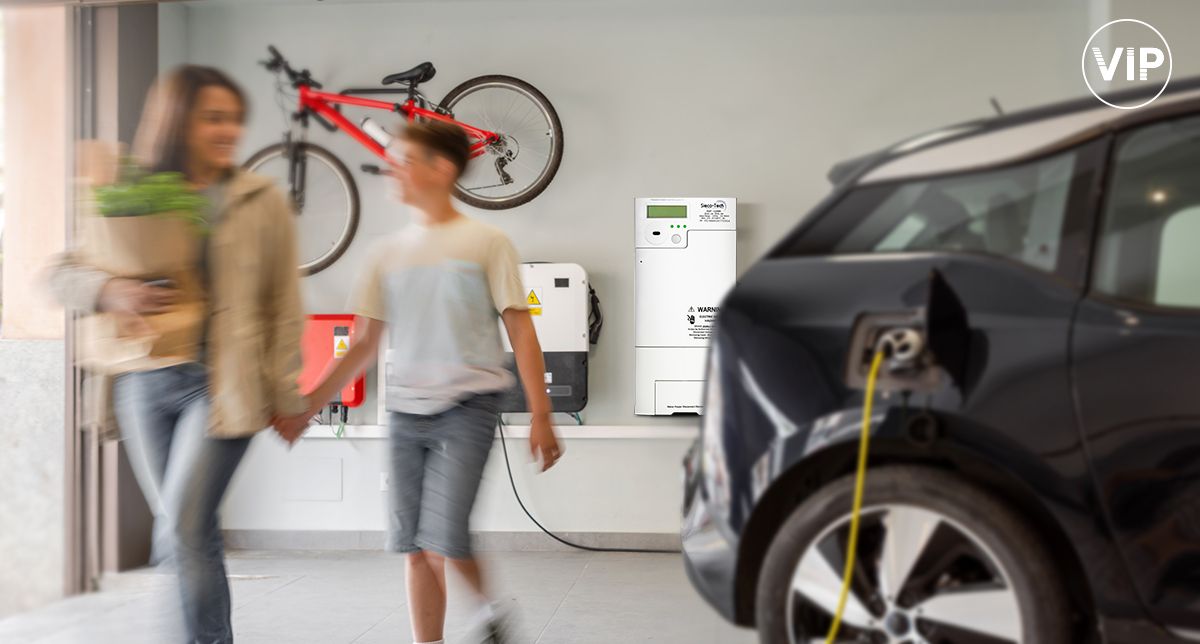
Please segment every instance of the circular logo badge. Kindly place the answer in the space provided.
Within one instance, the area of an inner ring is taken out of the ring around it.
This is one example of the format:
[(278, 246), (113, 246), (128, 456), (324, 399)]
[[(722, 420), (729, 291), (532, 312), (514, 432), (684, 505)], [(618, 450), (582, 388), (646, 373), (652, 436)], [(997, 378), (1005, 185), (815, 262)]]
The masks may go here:
[[(1082, 54), (1081, 67), (1084, 80), (1092, 94), (1103, 103), (1118, 109), (1135, 109), (1152, 103), (1166, 88), (1171, 76), (1172, 64), (1170, 49), (1165, 39), (1157, 29), (1145, 22), (1127, 18), (1108, 22), (1095, 31), (1086, 43)], [(1104, 98), (1116, 88), (1139, 88), (1156, 91), (1147, 100), (1142, 93), (1132, 99), (1119, 100), (1111, 96)]]

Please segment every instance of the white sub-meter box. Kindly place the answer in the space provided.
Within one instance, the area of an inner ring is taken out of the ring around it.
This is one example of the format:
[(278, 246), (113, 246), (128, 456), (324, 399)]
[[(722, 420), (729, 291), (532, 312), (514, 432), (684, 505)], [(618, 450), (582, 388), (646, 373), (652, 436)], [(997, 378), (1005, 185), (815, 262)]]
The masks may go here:
[(636, 318), (635, 339), (635, 415), (667, 415), (683, 413), (701, 413), (707, 351), (720, 303), (735, 281), (736, 225), (736, 198), (637, 198), (635, 204)]

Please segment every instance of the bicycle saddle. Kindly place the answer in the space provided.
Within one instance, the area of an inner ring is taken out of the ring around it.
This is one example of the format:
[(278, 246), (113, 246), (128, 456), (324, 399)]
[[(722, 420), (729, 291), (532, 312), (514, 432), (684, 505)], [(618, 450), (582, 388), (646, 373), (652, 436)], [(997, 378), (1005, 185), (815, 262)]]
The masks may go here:
[(388, 75), (381, 82), (386, 85), (390, 84), (410, 82), (408, 83), (419, 84), (425, 82), (433, 78), (437, 71), (431, 62), (424, 62), (406, 71)]

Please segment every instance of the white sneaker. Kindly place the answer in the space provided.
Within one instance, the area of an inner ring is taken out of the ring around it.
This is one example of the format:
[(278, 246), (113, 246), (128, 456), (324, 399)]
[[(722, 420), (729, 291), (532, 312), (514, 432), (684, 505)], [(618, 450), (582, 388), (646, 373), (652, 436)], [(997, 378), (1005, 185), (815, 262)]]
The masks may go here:
[(494, 602), (490, 605), (485, 607), (481, 612), (476, 631), (480, 633), (479, 644), (515, 644), (513, 611)]

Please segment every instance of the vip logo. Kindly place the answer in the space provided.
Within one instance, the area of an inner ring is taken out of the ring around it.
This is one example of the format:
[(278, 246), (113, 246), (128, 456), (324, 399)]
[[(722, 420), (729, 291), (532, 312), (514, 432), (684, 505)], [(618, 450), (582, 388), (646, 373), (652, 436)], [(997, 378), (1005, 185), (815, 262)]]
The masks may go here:
[[(1107, 105), (1120, 109), (1135, 109), (1151, 103), (1164, 91), (1170, 79), (1172, 64), (1170, 49), (1161, 33), (1148, 23), (1133, 19), (1119, 19), (1107, 23), (1094, 33), (1085, 46), (1081, 65), (1085, 83), (1096, 98)], [(1137, 98), (1114, 102), (1102, 96), (1108, 88), (1104, 85), (1123, 78), (1127, 83), (1127, 87), (1150, 89), (1157, 88), (1157, 93), (1146, 100), (1144, 93), (1139, 93)], [(1124, 74), (1119, 73), (1124, 66)]]
[(1138, 52), (1138, 62), (1136, 66), (1138, 73), (1138, 80), (1144, 81), (1148, 80), (1148, 70), (1160, 67), (1164, 61), (1162, 49), (1147, 47), (1136, 48), (1132, 47), (1119, 47), (1113, 52), (1112, 62), (1106, 62), (1103, 53), (1099, 47), (1093, 46), (1092, 50), (1093, 56), (1104, 80), (1108, 83), (1112, 81), (1121, 62), (1121, 54), (1125, 51), (1126, 67), (1126, 80), (1134, 81), (1135, 63), (1135, 51)]

